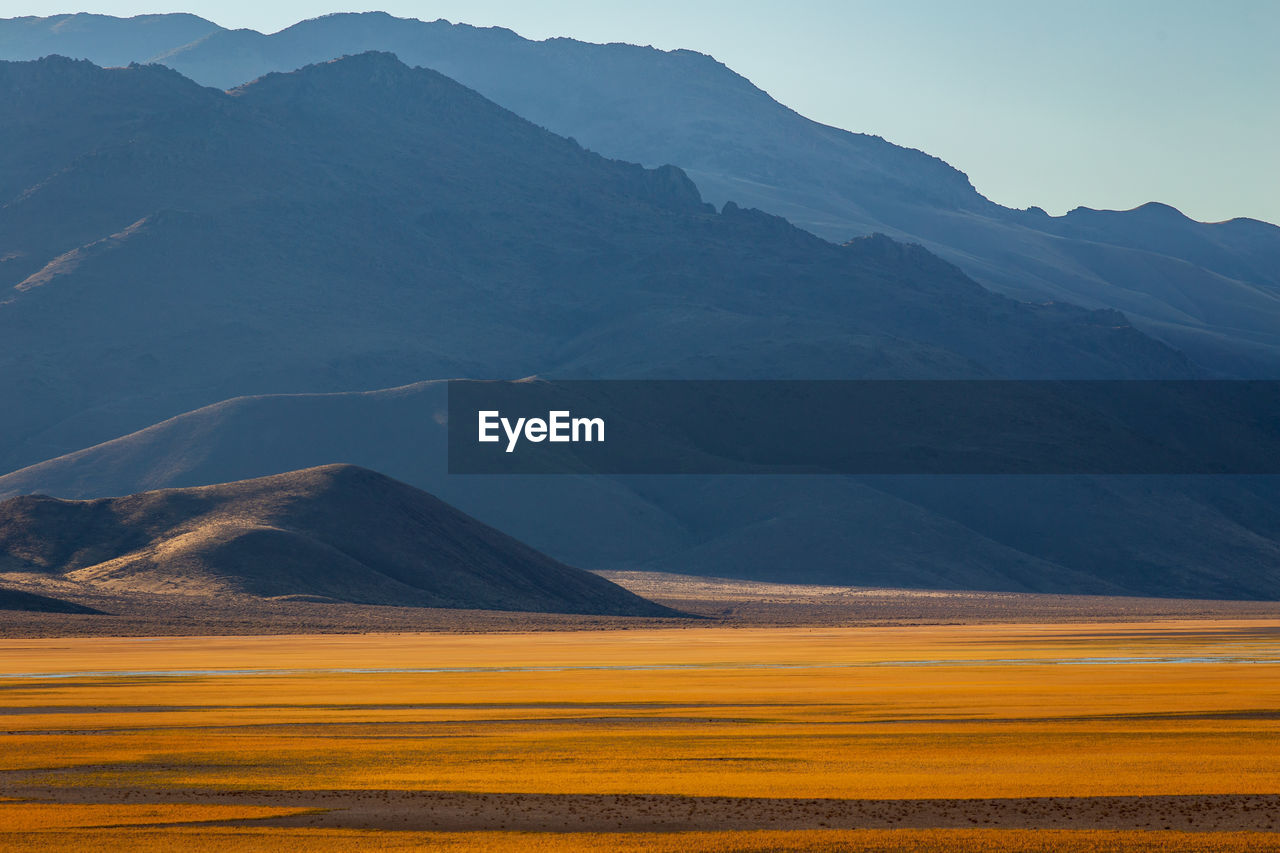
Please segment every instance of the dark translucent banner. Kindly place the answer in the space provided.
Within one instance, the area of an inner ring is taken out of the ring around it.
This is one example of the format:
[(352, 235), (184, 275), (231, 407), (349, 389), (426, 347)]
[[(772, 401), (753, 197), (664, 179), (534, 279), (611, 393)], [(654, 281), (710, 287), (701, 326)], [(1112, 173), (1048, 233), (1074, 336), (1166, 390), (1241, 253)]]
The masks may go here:
[(1280, 381), (550, 381), (449, 382), (448, 449), (451, 474), (798, 474), (1280, 474)]

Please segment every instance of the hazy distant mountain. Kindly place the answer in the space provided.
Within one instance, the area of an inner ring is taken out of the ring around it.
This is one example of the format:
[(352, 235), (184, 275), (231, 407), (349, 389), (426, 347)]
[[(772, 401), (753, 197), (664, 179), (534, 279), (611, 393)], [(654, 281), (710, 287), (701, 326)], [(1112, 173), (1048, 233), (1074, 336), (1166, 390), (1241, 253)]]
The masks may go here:
[(37, 495), (0, 502), (0, 570), (19, 575), (40, 576), (98, 591), (207, 596), (239, 594), (261, 597), (302, 596), (371, 604), (626, 615), (659, 615), (671, 612), (592, 574), (566, 566), (481, 523), (421, 491), (371, 471), (347, 465), (332, 465), (252, 480), (197, 488), (148, 492), (120, 498), (75, 503)]
[(180, 13), (147, 15), (124, 18), (85, 13), (39, 17), (32, 16), (0, 20), (0, 60), (31, 60), (54, 54), (80, 58), (93, 58), (98, 64), (110, 66), (121, 65), (166, 52), (179, 45), (185, 45), (223, 30), (214, 23), (193, 15)]
[(692, 51), (667, 52), (621, 44), (593, 45), (562, 38), (533, 43), (507, 30), (397, 19), (381, 13), (314, 18), (268, 36), (249, 30), (227, 31), (188, 16), (174, 16), (170, 40), (154, 38), (166, 16), (119, 20), (82, 16), (0, 21), (0, 58), (30, 58), (53, 51), (109, 64), (124, 62), (123, 33), (141, 46), (127, 58), (162, 62), (203, 83), (227, 89), (266, 74), (369, 49), (393, 51), (406, 63), (434, 68), (534, 122), (610, 156), (654, 166), (670, 162), (686, 170), (708, 201), (762, 208), (835, 242), (876, 231), (922, 243), (990, 287), (1029, 301), (1063, 301), (1124, 311), (1134, 322), (1209, 366), (1231, 375), (1280, 376), (1280, 228), (1249, 219), (1202, 225), (1160, 204), (1120, 213), (1079, 208), (1063, 218), (999, 207), (979, 195), (963, 173), (924, 153), (814, 123), (788, 109), (717, 61)]
[(377, 469), (438, 495), (449, 503), (568, 563), (591, 569), (644, 568), (706, 575), (865, 585), (1226, 598), (1277, 598), (1280, 590), (1280, 478), (1164, 477), (706, 477), (446, 476), (444, 383), (419, 384), (369, 393), (260, 396), (234, 399), (176, 417), (139, 432), (1, 477), (0, 497), (38, 490), (64, 497), (93, 497), (259, 476), (340, 459)]
[(987, 291), (928, 252), (879, 237), (837, 247), (771, 216), (728, 205), (717, 214), (678, 168), (647, 169), (603, 158), (525, 121), (434, 71), (408, 68), (389, 54), (366, 54), (267, 77), (230, 93), (204, 88), (159, 65), (108, 70), (62, 58), (0, 66), (0, 285), (12, 288), (0, 308), (0, 442), (9, 469), (70, 452), (203, 404), (247, 393), (363, 389), (450, 375), (510, 378), (524, 375), (749, 377), (976, 376), (1181, 377), (1193, 373), (1184, 356), (1136, 331), (1114, 312), (1019, 304)]

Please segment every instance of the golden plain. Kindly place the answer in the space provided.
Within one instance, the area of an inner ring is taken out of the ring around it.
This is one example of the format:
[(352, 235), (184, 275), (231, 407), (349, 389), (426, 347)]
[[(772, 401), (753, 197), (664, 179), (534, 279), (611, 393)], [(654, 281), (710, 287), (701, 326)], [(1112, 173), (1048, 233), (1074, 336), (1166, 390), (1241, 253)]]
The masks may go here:
[(0, 847), (7, 849), (169, 848), (198, 841), (202, 849), (681, 850), (1280, 850), (1280, 625), (1271, 619), (1164, 622), (823, 628), (692, 628), (518, 633), (33, 639), (0, 641)]

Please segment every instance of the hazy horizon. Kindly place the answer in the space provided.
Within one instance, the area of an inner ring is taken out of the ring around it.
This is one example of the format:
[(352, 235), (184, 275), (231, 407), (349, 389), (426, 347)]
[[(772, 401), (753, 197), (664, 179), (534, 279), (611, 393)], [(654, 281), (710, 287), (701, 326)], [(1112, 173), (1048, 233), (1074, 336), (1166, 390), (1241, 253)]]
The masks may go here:
[[(1077, 4), (1070, 9), (1033, 8), (1002, 0), (961, 8), (938, 2), (880, 5), (813, 0), (797, 11), (773, 2), (678, 4), (665, 0), (641, 10), (565, 0), (529, 7), (511, 0), (424, 2), (388, 0), (369, 7), (290, 0), (268, 6), (240, 0), (191, 0), (179, 8), (134, 0), (91, 0), (75, 11), (125, 16), (187, 10), (225, 27), (274, 32), (306, 19), (341, 11), (385, 11), (396, 16), (506, 27), (530, 39), (569, 37), (592, 42), (616, 41), (707, 52), (802, 114), (815, 120), (931, 153), (967, 173), (980, 193), (1010, 207), (1038, 206), (1057, 216), (1079, 206), (1122, 210), (1159, 200), (1202, 222), (1249, 217), (1280, 224), (1280, 153), (1273, 141), (1280, 133), (1280, 115), (1264, 107), (1280, 86), (1280, 58), (1267, 46), (1280, 37), (1280, 6), (1256, 0), (1234, 3), (1228, 12), (1193, 3)], [(35, 0), (8, 5), (8, 16), (67, 14), (67, 3)]]

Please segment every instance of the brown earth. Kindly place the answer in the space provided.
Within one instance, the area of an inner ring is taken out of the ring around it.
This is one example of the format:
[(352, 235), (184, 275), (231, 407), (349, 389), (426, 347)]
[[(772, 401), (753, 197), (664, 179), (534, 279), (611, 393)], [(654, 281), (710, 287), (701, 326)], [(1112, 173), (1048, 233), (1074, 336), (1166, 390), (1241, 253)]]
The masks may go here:
[(1187, 831), (1264, 831), (1280, 829), (1280, 795), (1121, 796), (888, 800), (715, 797), (639, 794), (573, 794), (485, 793), (385, 790), (254, 791), (77, 789), (14, 786), (6, 788), (6, 796), (37, 802), (89, 804), (142, 803), (229, 805), (307, 809), (304, 813), (243, 821), (210, 821), (208, 825), (422, 831), (661, 832), (709, 830), (951, 828), (1164, 830)]

